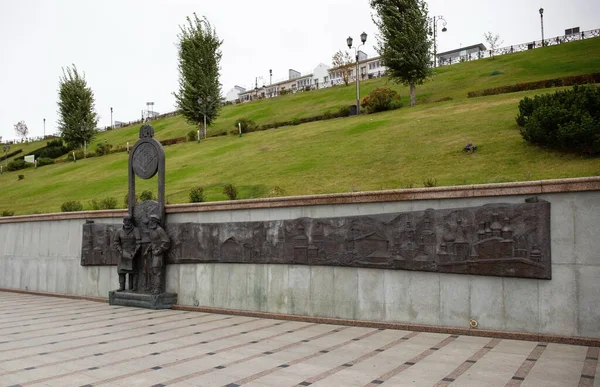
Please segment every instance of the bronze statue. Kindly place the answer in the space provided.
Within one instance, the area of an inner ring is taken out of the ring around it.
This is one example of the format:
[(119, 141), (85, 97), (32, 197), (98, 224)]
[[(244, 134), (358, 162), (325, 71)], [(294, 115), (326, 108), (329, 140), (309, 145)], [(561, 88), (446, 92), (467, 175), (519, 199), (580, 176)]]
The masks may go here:
[(147, 261), (150, 261), (150, 266), (152, 270), (152, 279), (150, 285), (152, 294), (160, 294), (162, 291), (162, 282), (161, 278), (164, 264), (164, 253), (170, 248), (170, 239), (165, 231), (160, 225), (161, 220), (158, 215), (153, 214), (149, 216), (148, 235), (150, 242), (144, 254)]
[(140, 248), (141, 242), (141, 235), (139, 229), (134, 226), (132, 217), (129, 215), (125, 215), (123, 219), (123, 226), (115, 232), (114, 240), (113, 242), (114, 248), (119, 252), (118, 263), (119, 287), (118, 291), (125, 291), (126, 275), (129, 274), (129, 289), (135, 291), (136, 291), (136, 269), (134, 261), (136, 255)]

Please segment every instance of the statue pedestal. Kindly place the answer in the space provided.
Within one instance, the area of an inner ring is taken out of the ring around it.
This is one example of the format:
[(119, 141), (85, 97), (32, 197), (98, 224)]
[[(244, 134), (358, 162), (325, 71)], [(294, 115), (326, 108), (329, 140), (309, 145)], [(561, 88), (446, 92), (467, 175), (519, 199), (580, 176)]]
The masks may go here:
[(136, 307), (151, 309), (170, 309), (177, 301), (177, 293), (162, 293), (157, 295), (127, 291), (120, 292), (114, 291), (109, 291), (109, 304), (114, 305)]

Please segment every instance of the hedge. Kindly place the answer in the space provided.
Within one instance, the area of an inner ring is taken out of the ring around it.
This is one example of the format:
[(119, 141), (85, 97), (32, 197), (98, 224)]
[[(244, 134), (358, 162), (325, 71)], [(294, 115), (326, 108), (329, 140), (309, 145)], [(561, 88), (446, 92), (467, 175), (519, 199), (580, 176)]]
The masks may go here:
[(578, 85), (579, 84), (587, 84), (600, 83), (600, 73), (591, 73), (589, 74), (585, 74), (573, 76), (529, 82), (521, 83), (513, 85), (508, 85), (476, 91), (468, 92), (468, 98), (473, 98), (477, 97), (501, 94), (540, 89)]
[(7, 154), (1, 157), (0, 156), (0, 161), (4, 161), (6, 159), (14, 156), (22, 152), (24, 150), (20, 149), (15, 151), (14, 151)]

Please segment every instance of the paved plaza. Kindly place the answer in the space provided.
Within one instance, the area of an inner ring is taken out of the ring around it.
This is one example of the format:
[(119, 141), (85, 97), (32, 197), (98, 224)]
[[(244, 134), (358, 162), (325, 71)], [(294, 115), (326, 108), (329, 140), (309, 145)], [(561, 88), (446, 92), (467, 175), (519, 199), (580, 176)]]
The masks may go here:
[(0, 386), (256, 386), (591, 386), (600, 386), (599, 348), (548, 343), (509, 340), (431, 333), (329, 325), (173, 310), (158, 311), (114, 306), (97, 302), (0, 292)]

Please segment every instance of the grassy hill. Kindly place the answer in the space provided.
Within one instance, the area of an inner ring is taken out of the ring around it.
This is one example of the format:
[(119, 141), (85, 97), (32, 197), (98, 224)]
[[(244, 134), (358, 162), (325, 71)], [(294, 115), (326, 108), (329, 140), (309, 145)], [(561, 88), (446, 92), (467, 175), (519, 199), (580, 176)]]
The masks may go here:
[[(599, 175), (600, 160), (535, 147), (523, 142), (514, 119), (520, 98), (554, 90), (533, 91), (470, 99), (466, 98), (467, 92), (496, 86), (600, 71), (600, 37), (547, 48), (439, 68), (431, 80), (418, 88), (419, 106), (389, 112), (311, 123), (237, 136), (213, 137), (199, 143), (191, 142), (165, 147), (167, 158), (167, 198), (170, 203), (187, 202), (189, 190), (195, 186), (204, 186), (209, 200), (225, 200), (221, 185), (229, 181), (239, 188), (241, 198), (264, 197), (283, 190), (287, 195), (387, 189), (423, 186), (426, 180), (436, 180), (438, 185), (471, 184)], [(127, 153), (118, 153), (87, 160), (4, 174), (0, 178), (2, 188), (0, 210), (13, 211), (17, 214), (59, 211), (60, 204), (68, 200), (79, 200), (86, 205), (89, 200), (113, 196), (121, 203), (127, 189)], [(249, 117), (261, 124), (310, 116), (339, 109), (352, 103), (355, 93), (353, 86), (342, 86), (225, 107), (209, 134), (232, 130), (238, 118)], [(194, 128), (178, 116), (152, 122), (158, 139), (181, 137)], [(96, 140), (118, 145), (136, 142), (139, 126), (101, 133)], [(398, 90), (408, 102), (408, 90), (383, 78), (361, 82), (361, 92), (363, 96), (376, 87), (386, 86)], [(478, 145), (478, 153), (464, 154), (462, 148), (468, 141)], [(137, 181), (138, 190), (155, 189), (156, 181)], [(18, 181), (17, 174), (24, 174), (26, 179)]]

